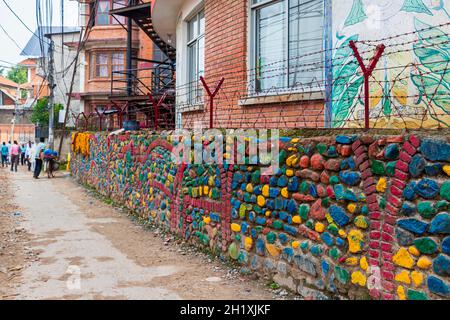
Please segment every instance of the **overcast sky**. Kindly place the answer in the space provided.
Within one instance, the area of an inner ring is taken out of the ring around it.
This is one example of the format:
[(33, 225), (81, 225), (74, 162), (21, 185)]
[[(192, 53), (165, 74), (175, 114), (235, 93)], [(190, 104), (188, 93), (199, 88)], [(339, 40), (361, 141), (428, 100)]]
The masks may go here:
[[(0, 24), (17, 43), (23, 49), (32, 35), (9, 10), (2, 0), (0, 0)], [(78, 26), (78, 4), (76, 0), (52, 0), (53, 6), (53, 26), (61, 26), (61, 1), (63, 1), (65, 14), (64, 21), (65, 26)], [(36, 4), (36, 0), (5, 0), (9, 5), (25, 23), (31, 30), (36, 30), (36, 15), (35, 10)], [(18, 63), (27, 57), (20, 56), (21, 51), (12, 40), (11, 41), (0, 27), (0, 60), (5, 60), (12, 63)], [(0, 66), (8, 65), (4, 62), (0, 61)], [(45, 1), (41, 0), (42, 5)]]

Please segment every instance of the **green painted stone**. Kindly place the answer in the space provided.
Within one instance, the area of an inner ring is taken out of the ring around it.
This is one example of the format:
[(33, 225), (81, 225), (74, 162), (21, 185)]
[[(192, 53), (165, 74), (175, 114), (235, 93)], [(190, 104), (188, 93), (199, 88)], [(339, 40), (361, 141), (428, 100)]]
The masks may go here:
[(245, 192), (244, 195), (244, 201), (246, 202), (250, 202), (251, 195), (247, 192)]
[(330, 184), (334, 185), (338, 183), (339, 183), (339, 179), (338, 176), (334, 175), (330, 177), (329, 180)]
[(309, 219), (311, 220), (306, 221), (305, 225), (307, 225), (305, 226), (312, 230), (313, 228), (314, 230), (314, 224), (313, 220)]
[(307, 241), (305, 241), (300, 244), (300, 248), (304, 251), (308, 250), (309, 246), (309, 242)]
[(448, 203), (446, 200), (440, 200), (442, 201), (438, 201), (435, 205), (435, 209), (440, 212), (441, 211), (445, 211), (449, 208)]
[(395, 172), (396, 165), (396, 161), (391, 161), (393, 162), (388, 162), (386, 165), (386, 174), (389, 176), (394, 176)]
[(197, 169), (196, 172), (198, 176), (200, 176), (205, 172), (205, 168), (204, 167), (199, 165), (198, 167), (197, 165)]
[(333, 247), (329, 252), (329, 256), (333, 259), (335, 260), (340, 257), (341, 253), (336, 247)]
[(369, 212), (368, 207), (367, 205), (363, 205), (361, 208), (361, 213), (364, 215), (368, 215)]
[(279, 163), (284, 164), (286, 161), (287, 156), (287, 152), (285, 150), (281, 150), (279, 153)]
[(298, 212), (302, 220), (302, 221), (306, 221), (308, 218), (308, 214), (310, 210), (310, 208), (309, 204), (302, 204), (299, 206), (299, 210)]
[(334, 271), (335, 276), (337, 280), (343, 284), (347, 284), (347, 283), (349, 279), (349, 272), (343, 268), (338, 266), (335, 266)]
[(428, 300), (428, 298), (426, 294), (422, 292), (413, 290), (408, 288), (407, 295), (408, 300)]
[(277, 237), (275, 233), (273, 232), (269, 232), (266, 236), (266, 238), (267, 242), (271, 244), (275, 243)]
[(307, 181), (303, 181), (300, 186), (300, 192), (304, 194), (306, 194), (309, 190), (310, 186), (308, 182)]
[(235, 243), (233, 243), (235, 242), (231, 243), (228, 249), (228, 252), (231, 258), (235, 260), (238, 258), (239, 252), (239, 251)]
[(385, 197), (381, 197), (379, 203), (379, 205), (381, 209), (385, 209), (386, 207), (386, 199)]
[(428, 237), (423, 237), (425, 238), (419, 238), (414, 240), (414, 246), (423, 254), (432, 254), (436, 252), (438, 248), (438, 246), (436, 242), (432, 239)]
[(339, 228), (338, 228), (336, 224), (333, 223), (329, 225), (328, 224), (327, 231), (336, 236), (338, 235)]
[(260, 182), (261, 175), (260, 170), (256, 170), (258, 171), (253, 172), (251, 178), (252, 183), (257, 184), (261, 183)]
[(263, 228), (262, 226), (257, 226), (254, 228), (259, 235), (261, 232), (262, 232)]
[(442, 185), (440, 190), (440, 194), (443, 199), (450, 201), (450, 181), (445, 181)]
[(239, 215), (242, 219), (243, 218), (246, 216), (247, 207), (246, 204), (241, 204), (239, 210)]
[(417, 206), (417, 209), (419, 213), (423, 218), (427, 218), (427, 219), (431, 218), (436, 214), (436, 210), (433, 206), (432, 202), (428, 201), (421, 201), (423, 202), (419, 202)]
[(219, 189), (216, 187), (215, 186), (212, 190), (212, 196), (211, 194), (212, 199), (216, 199), (215, 200), (219, 199), (219, 195), (220, 195)]
[(330, 204), (330, 200), (327, 196), (325, 199), (324, 197), (321, 201), (322, 206), (326, 208), (328, 208)]
[(371, 171), (372, 169), (373, 174), (378, 175), (385, 175), (385, 167), (383, 162), (376, 160), (372, 160), (371, 167)]
[(238, 241), (242, 240), (241, 239), (241, 235), (240, 234), (236, 234), (235, 239)]
[(283, 228), (283, 222), (279, 221), (280, 220), (275, 220), (275, 222), (274, 220), (272, 224), (273, 228), (274, 228), (278, 230), (279, 230)]
[(257, 205), (256, 204), (253, 208), (253, 210), (256, 212), (254, 213), (261, 214), (262, 212), (262, 208)]
[(318, 152), (322, 155), (324, 155), (326, 153), (327, 149), (327, 145), (322, 143), (318, 143), (316, 147)]

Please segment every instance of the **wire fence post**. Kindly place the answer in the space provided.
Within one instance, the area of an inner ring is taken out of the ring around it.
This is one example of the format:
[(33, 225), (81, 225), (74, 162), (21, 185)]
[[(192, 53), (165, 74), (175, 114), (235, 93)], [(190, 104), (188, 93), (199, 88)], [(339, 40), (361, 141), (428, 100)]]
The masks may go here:
[(200, 79), (204, 88), (208, 95), (210, 99), (210, 121), (209, 128), (212, 129), (214, 128), (214, 119), (213, 115), (214, 105), (214, 99), (221, 87), (225, 79), (224, 77), (221, 78), (217, 84), (214, 90), (214, 92), (211, 92), (209, 87), (206, 82), (202, 75)]
[(373, 72), (375, 68), (385, 49), (385, 45), (383, 44), (378, 45), (375, 54), (372, 59), (368, 67), (367, 68), (358, 50), (354, 41), (350, 41), (349, 46), (353, 51), (358, 63), (362, 70), (364, 78), (364, 82), (365, 110), (365, 129), (368, 130), (370, 125), (369, 122), (370, 114), (369, 109), (370, 111), (370, 98), (369, 89), (370, 84), (369, 79)]

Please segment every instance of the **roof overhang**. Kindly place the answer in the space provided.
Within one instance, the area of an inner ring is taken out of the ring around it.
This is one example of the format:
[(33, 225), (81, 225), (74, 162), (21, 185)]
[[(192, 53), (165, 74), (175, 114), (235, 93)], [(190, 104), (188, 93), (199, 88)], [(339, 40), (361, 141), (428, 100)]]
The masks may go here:
[(178, 17), (182, 7), (184, 0), (156, 0), (154, 4), (152, 15), (153, 26), (160, 37), (167, 43), (169, 42), (169, 34), (171, 40), (170, 45), (176, 48), (176, 30)]

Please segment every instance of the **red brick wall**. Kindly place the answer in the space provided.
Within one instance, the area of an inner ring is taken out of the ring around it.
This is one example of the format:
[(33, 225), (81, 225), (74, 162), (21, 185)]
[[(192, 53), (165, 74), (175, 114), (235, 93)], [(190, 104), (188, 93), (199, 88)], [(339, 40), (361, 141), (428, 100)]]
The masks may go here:
[[(205, 77), (209, 85), (213, 87), (221, 77), (225, 77), (225, 82), (216, 99), (214, 114), (214, 126), (223, 128), (250, 127), (284, 128), (303, 127), (322, 127), (324, 120), (323, 112), (324, 106), (324, 101), (305, 101), (293, 103), (260, 104), (249, 106), (239, 106), (238, 101), (247, 96), (247, 47), (248, 35), (247, 26), (249, 22), (247, 18), (248, 12), (248, 0), (205, 0), (206, 31), (205, 36)], [(206, 105), (204, 112), (192, 112), (183, 114), (183, 127), (192, 127), (195, 121), (202, 121), (204, 127), (209, 126), (209, 113), (208, 98), (205, 97)]]

